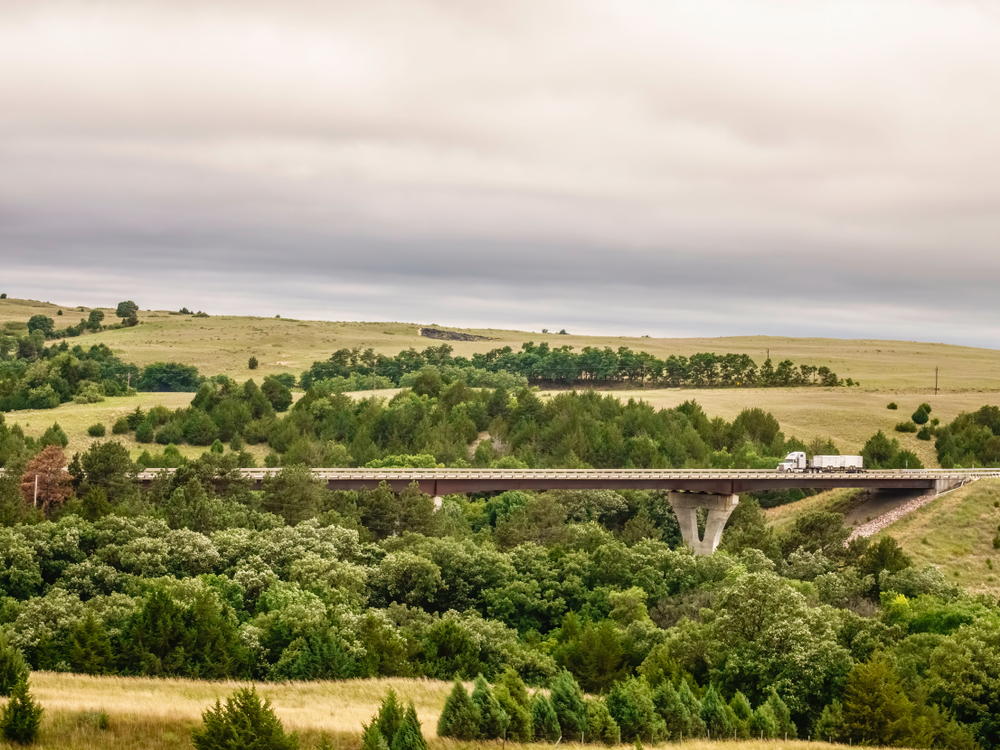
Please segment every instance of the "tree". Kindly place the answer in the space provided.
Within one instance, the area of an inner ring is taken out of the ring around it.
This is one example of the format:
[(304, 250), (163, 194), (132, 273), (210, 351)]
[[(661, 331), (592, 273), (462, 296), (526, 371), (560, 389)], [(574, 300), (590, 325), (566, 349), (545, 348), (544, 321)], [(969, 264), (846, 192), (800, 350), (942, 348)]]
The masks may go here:
[(456, 678), (451, 692), (446, 701), (437, 725), (437, 732), (438, 736), (470, 741), (479, 738), (479, 728), (480, 716), (468, 693), (460, 680)]
[(13, 688), (29, 674), (29, 668), (20, 650), (9, 643), (4, 632), (0, 629), (0, 696), (10, 696)]
[(145, 367), (136, 384), (136, 389), (140, 391), (153, 392), (196, 392), (203, 380), (200, 376), (196, 367), (173, 362), (168, 363), (156, 362)]
[(51, 336), (54, 332), (55, 323), (53, 319), (44, 315), (39, 314), (31, 317), (27, 323), (29, 334), (38, 330), (43, 336), (47, 337)]
[(93, 331), (97, 331), (101, 328), (101, 324), (105, 317), (104, 313), (98, 309), (94, 309), (89, 314), (87, 324), (88, 328)]
[(139, 309), (135, 302), (129, 300), (118, 303), (116, 311), (116, 317), (123, 319), (131, 318), (137, 316)]
[(37, 739), (43, 709), (34, 699), (28, 689), (27, 675), (22, 675), (11, 692), (10, 697), (0, 716), (0, 733), (6, 739), (21, 745), (33, 744)]
[(639, 740), (653, 743), (661, 741), (666, 732), (663, 720), (657, 713), (649, 687), (644, 678), (631, 678), (623, 682), (616, 683), (611, 689), (606, 701), (607, 709), (620, 728), (622, 741), (629, 742)]
[(420, 723), (417, 716), (412, 700), (408, 705), (401, 724), (396, 732), (390, 745), (390, 750), (427, 750), (427, 744), (422, 734)]
[(258, 368), (259, 364), (258, 360), (255, 356), (251, 356), (248, 361), (248, 368), (251, 370), (255, 370)]
[(539, 692), (534, 694), (531, 700), (532, 721), (534, 738), (536, 742), (556, 742), (562, 735), (558, 717), (549, 699), (543, 694)]
[(702, 700), (701, 717), (705, 724), (709, 737), (720, 739), (730, 737), (734, 729), (726, 712), (726, 705), (719, 695), (714, 685), (710, 685)]
[(861, 743), (887, 746), (899, 744), (909, 733), (908, 722), (911, 706), (891, 665), (880, 653), (875, 653), (868, 662), (856, 665), (848, 675), (843, 702), (843, 731), (848, 737)]
[(296, 734), (286, 734), (282, 723), (276, 716), (269, 700), (262, 700), (254, 687), (240, 689), (227, 698), (224, 706), (217, 700), (214, 707), (203, 712), (203, 728), (192, 731), (192, 742), (197, 750), (234, 750), (239, 747), (248, 750), (297, 750), (299, 742)]
[(583, 700), (583, 695), (577, 682), (569, 672), (564, 670), (558, 674), (551, 684), (550, 691), (550, 699), (558, 720), (562, 735), (568, 741), (576, 738), (586, 732), (588, 724), (586, 706)]
[(61, 447), (50, 445), (28, 463), (21, 477), (20, 489), (25, 502), (29, 505), (40, 507), (46, 515), (52, 506), (63, 503), (72, 493), (72, 482), (69, 473), (65, 471), (67, 463)]
[(587, 719), (586, 733), (583, 741), (590, 743), (598, 743), (610, 746), (618, 745), (621, 741), (621, 731), (604, 702), (599, 699), (585, 701), (585, 708)]
[(293, 399), (290, 389), (278, 379), (274, 376), (266, 376), (261, 386), (261, 391), (277, 412), (285, 412), (291, 404)]
[(929, 414), (921, 407), (916, 410), (911, 416), (912, 421), (917, 425), (921, 425), (926, 424), (929, 420)]
[(479, 732), (481, 739), (504, 739), (510, 723), (510, 718), (495, 697), (489, 687), (484, 676), (480, 673), (477, 677), (471, 699), (480, 716)]

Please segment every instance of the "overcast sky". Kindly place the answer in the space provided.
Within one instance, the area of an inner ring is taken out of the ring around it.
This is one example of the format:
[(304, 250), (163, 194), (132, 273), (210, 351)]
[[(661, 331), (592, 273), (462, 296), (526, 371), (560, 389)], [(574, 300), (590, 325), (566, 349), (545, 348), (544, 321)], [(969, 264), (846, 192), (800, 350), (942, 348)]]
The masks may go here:
[(998, 347), (1000, 327), (1000, 4), (987, 0), (605, 0), (219, 1), (183, 0), (112, 2), (0, 0), (0, 292), (67, 304), (111, 305), (130, 297), (144, 307), (347, 320), (384, 320), (632, 335), (812, 335), (940, 341)]

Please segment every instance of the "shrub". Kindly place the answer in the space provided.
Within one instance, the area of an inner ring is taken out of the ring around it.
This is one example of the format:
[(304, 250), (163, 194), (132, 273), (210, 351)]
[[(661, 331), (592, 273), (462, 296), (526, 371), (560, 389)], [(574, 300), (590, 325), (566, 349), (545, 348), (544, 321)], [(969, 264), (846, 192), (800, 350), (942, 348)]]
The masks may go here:
[(104, 437), (106, 434), (106, 426), (102, 423), (97, 423), (88, 427), (87, 430), (88, 435), (92, 437)]
[(11, 696), (0, 717), (0, 733), (5, 739), (20, 744), (33, 744), (37, 739), (40, 722), (43, 709), (34, 699), (28, 689), (27, 675), (22, 675), (11, 692)]
[(931, 406), (927, 403), (926, 402), (921, 404), (918, 408), (928, 414), (930, 414), (932, 410)]
[(916, 437), (921, 440), (929, 441), (932, 437), (932, 433), (930, 427), (924, 424), (917, 433)]
[(532, 719), (534, 738), (536, 742), (556, 742), (562, 736), (558, 718), (548, 698), (541, 693), (537, 693), (532, 697), (531, 704)]
[(155, 438), (156, 442), (163, 445), (176, 444), (184, 443), (184, 432), (180, 421), (171, 421), (156, 431)]
[(283, 725), (276, 715), (268, 700), (261, 700), (254, 687), (240, 689), (228, 698), (224, 706), (217, 700), (214, 708), (210, 708), (203, 713), (203, 728), (192, 731), (192, 740), (196, 750), (230, 750), (237, 747), (249, 750), (297, 750), (299, 744), (297, 735), (285, 733)]
[(585, 709), (587, 717), (586, 742), (603, 744), (609, 746), (618, 745), (621, 741), (621, 733), (619, 727), (610, 713), (605, 703), (599, 699), (586, 701)]
[(437, 726), (437, 734), (442, 737), (450, 737), (461, 740), (475, 740), (479, 735), (479, 715), (464, 686), (456, 677), (453, 688), (446, 701)]
[(251, 356), (248, 361), (248, 369), (253, 370), (257, 370), (259, 363), (255, 356)]
[(898, 409), (898, 405), (894, 402), (890, 402), (887, 406), (887, 409), (892, 410), (896, 410)]
[(135, 436), (137, 441), (141, 443), (150, 443), (154, 440), (155, 434), (154, 428), (151, 422), (147, 419), (145, 420), (137, 426)]
[(895, 427), (895, 431), (903, 433), (915, 433), (919, 430), (913, 422), (907, 421), (905, 422), (899, 422)]
[(929, 420), (928, 412), (927, 414), (922, 408), (918, 408), (911, 417), (912, 421), (917, 424), (920, 425), (926, 424)]
[(583, 700), (583, 694), (578, 684), (569, 672), (564, 670), (552, 682), (550, 692), (550, 699), (558, 720), (562, 735), (567, 741), (574, 739), (586, 731), (588, 724), (587, 708)]
[(475, 686), (470, 700), (475, 706), (479, 715), (479, 734), (482, 739), (499, 739), (504, 738), (511, 719), (490, 690), (484, 676), (480, 672), (475, 681)]
[(9, 643), (2, 630), (0, 630), (0, 696), (10, 696), (14, 687), (23, 679), (27, 677), (29, 670), (28, 666), (21, 652), (14, 646)]
[(2, 293), (1, 295), (0, 293), (0, 299), (5, 299), (7, 298), (7, 294), (6, 293)]

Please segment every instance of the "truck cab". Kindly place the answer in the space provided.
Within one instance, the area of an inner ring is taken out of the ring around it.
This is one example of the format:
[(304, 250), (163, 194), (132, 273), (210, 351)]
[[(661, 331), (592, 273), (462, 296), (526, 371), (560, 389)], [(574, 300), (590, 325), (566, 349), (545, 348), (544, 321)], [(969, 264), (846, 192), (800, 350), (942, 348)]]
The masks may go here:
[(777, 470), (786, 472), (793, 471), (804, 471), (807, 467), (806, 453), (801, 451), (797, 451), (788, 454), (782, 462), (777, 465)]

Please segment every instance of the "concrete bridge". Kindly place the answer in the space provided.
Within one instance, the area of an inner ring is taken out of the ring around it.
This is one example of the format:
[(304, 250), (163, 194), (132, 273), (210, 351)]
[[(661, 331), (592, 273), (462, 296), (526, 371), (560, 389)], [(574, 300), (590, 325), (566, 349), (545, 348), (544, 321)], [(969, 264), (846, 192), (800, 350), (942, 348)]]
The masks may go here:
[[(400, 492), (415, 481), (422, 491), (437, 498), (447, 494), (505, 491), (519, 489), (540, 491), (558, 489), (592, 490), (597, 489), (665, 490), (680, 523), (683, 539), (698, 554), (711, 554), (716, 549), (726, 522), (737, 505), (740, 493), (768, 490), (853, 488), (922, 490), (936, 494), (974, 479), (1000, 476), (1000, 470), (903, 470), (848, 472), (790, 473), (771, 470), (615, 470), (597, 469), (575, 470), (545, 469), (504, 470), (492, 469), (312, 469), (313, 476), (332, 490), (374, 489), (383, 481), (395, 492)], [(265, 480), (281, 469), (244, 469), (240, 471), (254, 489), (261, 489)], [(146, 485), (173, 469), (156, 469), (138, 473), (137, 480)], [(704, 536), (698, 534), (697, 513), (698, 508), (708, 509), (708, 516)]]
[[(558, 489), (624, 489), (665, 491), (679, 521), (684, 541), (698, 554), (712, 554), (717, 547), (727, 520), (737, 505), (740, 493), (766, 490), (855, 488), (876, 489), (914, 489), (936, 494), (979, 477), (1000, 477), (1000, 471), (982, 470), (903, 470), (859, 472), (795, 473), (749, 470), (532, 470), (460, 469), (312, 469), (313, 475), (332, 490), (373, 489), (383, 481), (395, 492), (400, 492), (415, 481), (422, 491), (437, 498), (447, 494), (468, 493), (522, 489), (540, 491)], [(256, 489), (280, 469), (247, 469), (242, 471)], [(704, 536), (699, 535), (697, 513), (698, 508), (707, 508), (708, 514)], [(145, 483), (151, 482), (162, 470), (142, 472), (137, 479)]]

